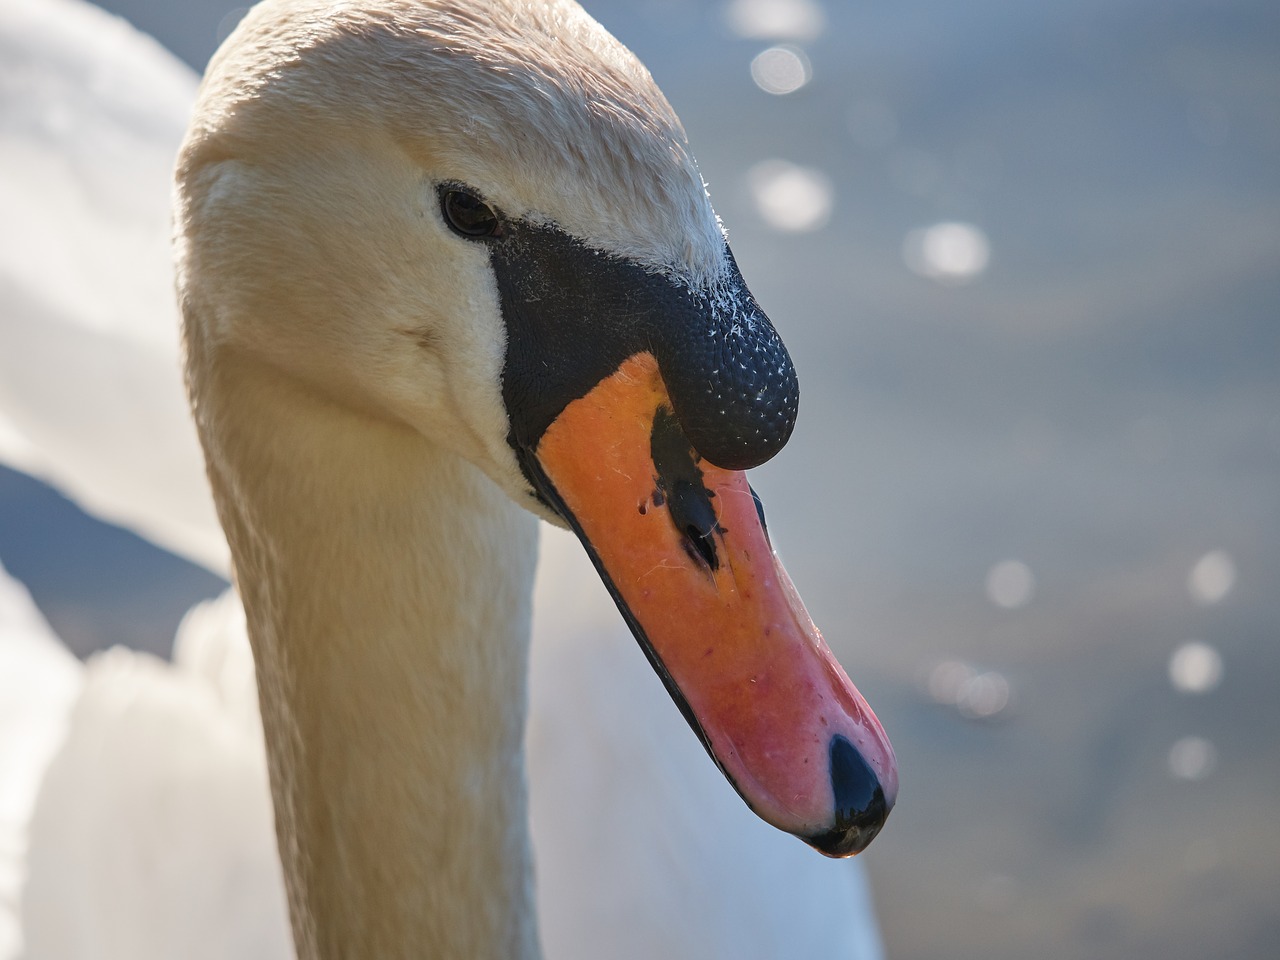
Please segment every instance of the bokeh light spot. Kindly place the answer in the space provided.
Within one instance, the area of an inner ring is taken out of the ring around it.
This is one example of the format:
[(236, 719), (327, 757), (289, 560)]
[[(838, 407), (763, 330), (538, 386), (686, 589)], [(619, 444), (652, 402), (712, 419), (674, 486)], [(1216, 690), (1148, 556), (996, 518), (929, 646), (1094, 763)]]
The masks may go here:
[(753, 166), (748, 173), (748, 184), (760, 215), (774, 229), (789, 232), (806, 232), (819, 229), (829, 221), (834, 204), (834, 189), (830, 179), (820, 171), (781, 160), (767, 160)]
[(1005, 560), (993, 565), (987, 574), (985, 587), (988, 598), (995, 605), (1005, 609), (1017, 609), (1029, 603), (1034, 593), (1035, 581), (1033, 574), (1027, 565), (1017, 560)]
[(903, 257), (907, 266), (917, 274), (944, 284), (958, 285), (971, 282), (986, 270), (990, 257), (989, 243), (983, 231), (971, 224), (959, 222), (942, 222), (930, 227), (911, 231), (903, 243)]
[(1168, 673), (1172, 687), (1180, 692), (1195, 694), (1209, 693), (1220, 684), (1223, 674), (1222, 658), (1215, 648), (1203, 642), (1193, 641), (1181, 645), (1172, 655), (1168, 663)]
[(822, 7), (812, 0), (732, 0), (725, 9), (725, 20), (730, 30), (739, 37), (750, 39), (775, 39), (812, 40), (817, 38), (825, 29), (825, 15)]
[(949, 660), (936, 664), (930, 672), (927, 685), (929, 694), (934, 701), (943, 705), (954, 706), (964, 686), (969, 683), (977, 673), (969, 664), (955, 660)]
[(1224, 550), (1214, 550), (1205, 554), (1195, 563), (1188, 577), (1187, 588), (1192, 600), (1205, 607), (1222, 601), (1233, 587), (1236, 577), (1236, 568), (1232, 557)]
[(1187, 736), (1176, 741), (1170, 748), (1167, 762), (1171, 774), (1178, 779), (1191, 780), (1202, 780), (1211, 773), (1216, 763), (1216, 750), (1212, 742), (1206, 738), (1197, 736)]
[(752, 79), (761, 90), (774, 95), (786, 95), (800, 89), (810, 81), (812, 74), (809, 59), (800, 48), (788, 45), (768, 47), (752, 60), (750, 68)]
[(1010, 690), (1008, 682), (1003, 675), (995, 671), (988, 671), (978, 674), (962, 687), (955, 706), (962, 715), (970, 719), (988, 719), (996, 717), (1004, 711), (1009, 704)]
[(959, 660), (947, 660), (934, 665), (928, 676), (927, 687), (930, 697), (938, 704), (953, 708), (968, 720), (986, 720), (995, 718), (1004, 713), (1010, 703), (1010, 684), (1002, 674), (993, 670), (980, 672), (969, 664)]

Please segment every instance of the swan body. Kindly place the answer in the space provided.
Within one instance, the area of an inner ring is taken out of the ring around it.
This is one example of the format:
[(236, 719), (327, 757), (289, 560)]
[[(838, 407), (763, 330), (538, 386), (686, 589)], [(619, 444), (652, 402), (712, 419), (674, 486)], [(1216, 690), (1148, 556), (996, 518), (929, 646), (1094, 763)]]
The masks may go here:
[[(6, 617), (7, 629), (71, 677), (73, 696), (39, 698), (46, 722), (59, 727), (57, 747), (41, 759), (38, 799), (22, 827), (29, 853), (20, 916), (25, 950), (4, 956), (87, 958), (241, 958), (283, 960), (292, 954), (280, 869), (272, 832), (270, 802), (251, 662), (239, 602), (232, 592), (191, 609), (177, 633), (173, 663), (120, 647), (97, 655), (85, 666), (70, 658), (17, 583), (3, 577), (0, 587), (7, 608), (21, 603), (29, 613), (20, 623)], [(19, 675), (29, 684), (49, 675), (28, 659)], [(29, 782), (30, 761), (7, 768), (13, 782)]]
[[(572, 622), (546, 623), (525, 664), (536, 528), (515, 500), (546, 515), (510, 451), (501, 382), (504, 336), (484, 258), (442, 232), (417, 243), (433, 251), (395, 286), (324, 287), (329, 277), (378, 277), (412, 245), (404, 239), (435, 206), (431, 190), (373, 243), (345, 243), (326, 226), (388, 211), (378, 191), (405, 180), (404, 146), (377, 129), (335, 130), (336, 154), (309, 158), (308, 143), (329, 114), (357, 109), (321, 99), (292, 116), (265, 114), (244, 124), (295, 124), (297, 151), (238, 160), (306, 180), (317, 219), (275, 245), (263, 204), (273, 187), (221, 164), (228, 110), (254, 81), (235, 62), (296, 51), (276, 8), (250, 41), (220, 56), (187, 148), (183, 285), (195, 407), (251, 620), (296, 947), (300, 955), (535, 956), (539, 935), (550, 956), (876, 955), (875, 932), (860, 874), (761, 828), (717, 776), (664, 698), (599, 602)], [(40, 646), (63, 679), (46, 712), (58, 754), (47, 767), (48, 744), (25, 764), (43, 791), (30, 827), (30, 882), (23, 905), (32, 955), (73, 956), (82, 945), (37, 940), (73, 902), (46, 879), (75, 873), (100, 830), (57, 833), (76, 807), (77, 772), (94, 768), (87, 730), (119, 717), (123, 751), (145, 757), (146, 717), (173, 716), (167, 741), (213, 759), (192, 782), (234, 783), (214, 811), (244, 810), (244, 829), (226, 829), (221, 875), (265, 877), (249, 918), (235, 956), (287, 954), (276, 863), (268, 848), (257, 714), (227, 692), (225, 678), (248, 675), (246, 647), (232, 616), (219, 627), (185, 627), (176, 658), (181, 687), (158, 665), (119, 651), (81, 670)], [(471, 112), (456, 119), (469, 149), (446, 159), (469, 180), (504, 185), (507, 210), (556, 211), (556, 224), (656, 273), (714, 285), (723, 242), (671, 112), (636, 63), (571, 5), (549, 3), (545, 15), (579, 40), (583, 63), (564, 68), (580, 84), (603, 55), (619, 88), (641, 90), (634, 117), (674, 158), (663, 177), (629, 176), (615, 165), (647, 162), (628, 139), (600, 156), (568, 158), (558, 181), (515, 176), (473, 141), (501, 131), (508, 97), (495, 95), (497, 117)], [(8, 381), (4, 455), (66, 486), (93, 506), (218, 569), (226, 548), (209, 523), (202, 483), (183, 505), (151, 497), (142, 456), (121, 470), (103, 448), (81, 453), (74, 420), (20, 381)], [(167, 308), (105, 319), (72, 304), (42, 302), (36, 270), (24, 276), (6, 334), (29, 351), (12, 359), (89, 357), (95, 340), (119, 347), (105, 362), (84, 362), (105, 395), (104, 370), (128, 384), (143, 410), (166, 406), (175, 342), (149, 329), (170, 319)], [(536, 928), (523, 781), (525, 674), (533, 683), (528, 741), (540, 932)], [(232, 222), (260, 227), (205, 243), (190, 230), (220, 202), (240, 205)], [(234, 292), (198, 280), (251, 257), (271, 283)], [(490, 37), (467, 3), (444, 8), (456, 33)], [(154, 127), (140, 124), (144, 152), (169, 157), (175, 142)], [(540, 130), (581, 123), (601, 142), (593, 117), (564, 117), (553, 101)], [(352, 194), (334, 157), (360, 166), (359, 184), (383, 184), (371, 195)], [(179, 439), (168, 459), (188, 468), (189, 427), (155, 431)], [(384, 3), (377, 17), (412, 24), (415, 5)], [(536, 160), (565, 148), (533, 137), (517, 146)], [(561, 569), (572, 564), (560, 534), (543, 547)], [(587, 730), (606, 748), (596, 760), (574, 745)], [(625, 893), (620, 879), (653, 877), (645, 894)], [(710, 891), (738, 885), (724, 910)], [(297, 509), (298, 475), (306, 476), (307, 510)], [(231, 906), (205, 891), (194, 902)], [(120, 955), (147, 956), (137, 939)], [(302, 332), (321, 349), (296, 350)], [(117, 417), (106, 433), (128, 434)]]

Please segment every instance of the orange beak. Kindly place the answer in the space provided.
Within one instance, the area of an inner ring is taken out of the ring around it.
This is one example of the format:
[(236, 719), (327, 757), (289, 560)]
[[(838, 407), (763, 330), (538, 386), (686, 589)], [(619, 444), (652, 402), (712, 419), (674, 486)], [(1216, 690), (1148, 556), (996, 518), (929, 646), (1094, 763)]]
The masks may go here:
[(895, 754), (879, 721), (825, 644), (768, 541), (761, 510), (743, 472), (720, 469), (699, 457), (681, 431), (654, 356), (636, 353), (583, 397), (571, 401), (548, 427), (533, 452), (541, 490), (577, 532), (649, 658), (705, 747), (748, 805), (766, 821), (801, 838), (832, 857), (860, 852), (877, 835), (897, 796)]

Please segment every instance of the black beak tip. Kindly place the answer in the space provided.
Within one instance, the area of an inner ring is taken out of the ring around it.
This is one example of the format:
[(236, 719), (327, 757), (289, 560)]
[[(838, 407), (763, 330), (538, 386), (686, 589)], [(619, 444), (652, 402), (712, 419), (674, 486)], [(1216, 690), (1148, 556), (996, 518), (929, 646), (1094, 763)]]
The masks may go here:
[(838, 735), (832, 738), (830, 749), (830, 766), (835, 806), (835, 824), (831, 830), (802, 838), (820, 852), (831, 857), (848, 857), (863, 851), (879, 833), (893, 806), (887, 801), (879, 778), (848, 739)]

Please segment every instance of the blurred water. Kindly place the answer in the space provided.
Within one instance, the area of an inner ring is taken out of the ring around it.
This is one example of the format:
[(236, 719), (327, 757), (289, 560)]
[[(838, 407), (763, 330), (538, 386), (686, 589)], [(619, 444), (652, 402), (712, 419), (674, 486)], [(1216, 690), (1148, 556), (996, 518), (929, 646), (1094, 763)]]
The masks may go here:
[[(683, 119), (746, 278), (788, 342), (803, 381), (802, 419), (785, 454), (758, 472), (773, 534), (810, 608), (893, 736), (902, 767), (902, 798), (888, 828), (867, 854), (891, 956), (907, 958), (1269, 958), (1280, 935), (1280, 740), (1277, 568), (1280, 562), (1280, 10), (1274, 3), (1109, 0), (857, 3), (617, 1), (587, 6), (646, 62)], [(0, 482), (0, 554), (50, 608), (83, 611), (81, 630), (93, 642), (95, 603), (150, 624), (168, 565), (111, 547), (92, 565), (57, 562), (59, 551), (82, 558), (90, 529), (67, 508), (40, 501), (42, 539), (11, 534), (38, 491)], [(114, 6), (197, 66), (236, 19), (227, 3), (121, 0)], [(782, 43), (794, 56), (762, 74), (759, 55)]]

